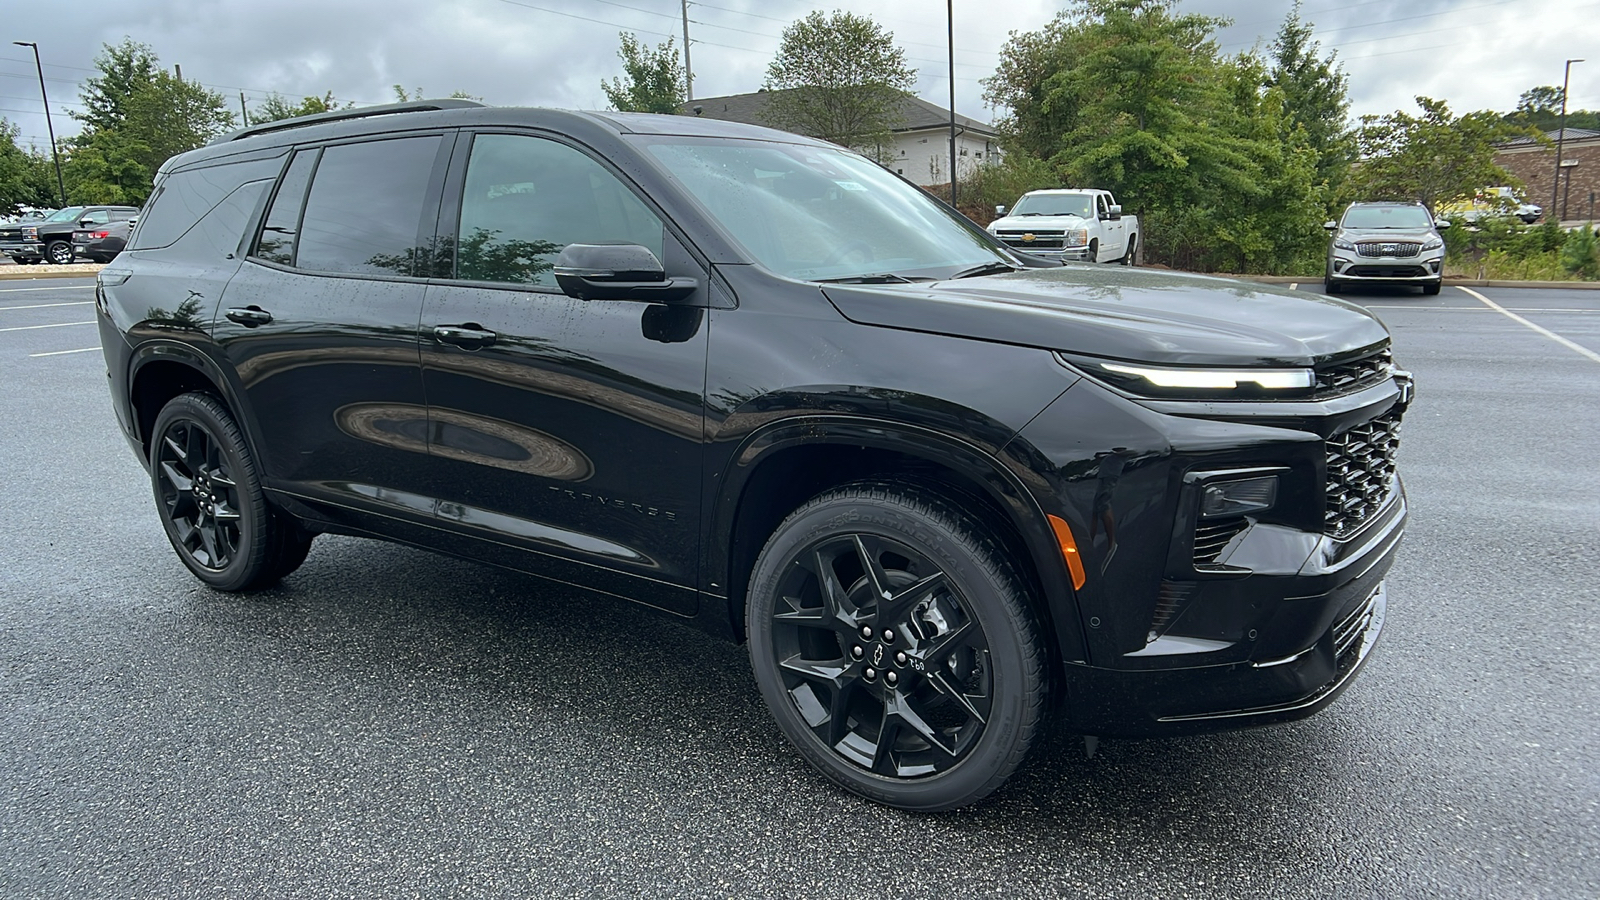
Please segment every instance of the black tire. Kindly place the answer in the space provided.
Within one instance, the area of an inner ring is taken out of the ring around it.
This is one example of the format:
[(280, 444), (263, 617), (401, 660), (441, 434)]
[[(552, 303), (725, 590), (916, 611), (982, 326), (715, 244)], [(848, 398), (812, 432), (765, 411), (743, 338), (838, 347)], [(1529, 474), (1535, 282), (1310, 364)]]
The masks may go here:
[(174, 550), (194, 575), (218, 590), (241, 591), (270, 586), (297, 568), (307, 556), (312, 537), (301, 532), (287, 516), (271, 508), (261, 488), (258, 473), (243, 436), (227, 409), (214, 397), (201, 393), (187, 393), (174, 398), (158, 414), (152, 432), (150, 471), (160, 519)]
[(1098, 239), (1092, 239), (1089, 243), (1087, 261), (1094, 263), (1098, 263)]
[(74, 252), (70, 242), (62, 240), (55, 240), (45, 246), (45, 257), (51, 264), (60, 265), (67, 265), (73, 262)]
[(1437, 295), (1441, 292), (1442, 282), (1435, 282), (1422, 285), (1422, 291), (1423, 295)]
[(1135, 265), (1135, 256), (1137, 244), (1137, 235), (1130, 235), (1128, 241), (1125, 254), (1120, 261), (1123, 266), (1130, 267)]
[(1325, 274), (1323, 289), (1324, 294), (1335, 295), (1343, 292), (1343, 286), (1334, 280), (1330, 274)]
[(923, 488), (864, 481), (829, 490), (790, 514), (767, 542), (754, 567), (746, 610), (752, 668), (765, 700), (785, 735), (821, 773), (847, 790), (897, 808), (924, 811), (952, 809), (978, 801), (1000, 787), (1023, 761), (1038, 729), (1047, 694), (1043, 649), (1013, 563), (981, 524), (952, 503)]

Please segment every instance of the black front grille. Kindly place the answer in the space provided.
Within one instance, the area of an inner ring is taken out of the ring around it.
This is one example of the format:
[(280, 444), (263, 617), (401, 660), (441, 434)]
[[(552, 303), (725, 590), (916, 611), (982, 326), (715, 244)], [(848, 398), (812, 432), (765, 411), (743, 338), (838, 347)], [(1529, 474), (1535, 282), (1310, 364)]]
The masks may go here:
[(1341, 273), (1353, 277), (1380, 278), (1414, 278), (1427, 276), (1431, 273), (1423, 266), (1396, 266), (1356, 265), (1348, 268)]
[(1321, 366), (1316, 369), (1316, 390), (1319, 395), (1336, 395), (1353, 392), (1383, 382), (1391, 376), (1393, 369), (1393, 361), (1390, 349), (1384, 348), (1378, 352), (1362, 358)]
[(1247, 523), (1243, 518), (1231, 518), (1217, 522), (1200, 524), (1195, 530), (1193, 559), (1196, 566), (1201, 567), (1215, 565), (1218, 558), (1230, 541), (1246, 527)]
[[(1064, 233), (1059, 230), (1054, 231), (1042, 230), (1033, 232), (1015, 231), (1002, 231), (997, 234), (1005, 244), (1024, 249), (1061, 249), (1064, 245)], [(1032, 234), (1035, 238), (1030, 241), (1023, 237), (1027, 234)]]
[(0, 241), (7, 242), (18, 242), (22, 240), (20, 228), (0, 228)]
[(1325, 532), (1339, 538), (1356, 532), (1380, 510), (1388, 499), (1394, 483), (1401, 416), (1399, 409), (1392, 409), (1383, 415), (1330, 438), (1325, 442), (1327, 479), (1326, 483)]
[(1386, 257), (1391, 258), (1410, 258), (1418, 255), (1422, 244), (1411, 242), (1361, 242), (1356, 245), (1358, 254), (1363, 257), (1374, 258)]

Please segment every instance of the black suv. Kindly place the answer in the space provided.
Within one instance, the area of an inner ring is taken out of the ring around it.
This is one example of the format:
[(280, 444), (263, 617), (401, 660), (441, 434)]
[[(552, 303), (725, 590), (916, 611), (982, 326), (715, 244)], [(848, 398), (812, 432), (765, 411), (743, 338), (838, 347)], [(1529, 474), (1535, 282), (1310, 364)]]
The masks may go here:
[(0, 243), (6, 246), (6, 251), (17, 263), (32, 264), (44, 260), (53, 264), (64, 265), (74, 261), (74, 231), (125, 221), (137, 215), (139, 210), (135, 207), (115, 206), (75, 206), (62, 209), (39, 221), (30, 221), (0, 227)]
[(1391, 363), (1387, 330), (1369, 313), (1340, 301), (1205, 277), (1049, 264), (1019, 256), (914, 186), (840, 147), (761, 128), (691, 117), (490, 108), (446, 101), (343, 111), (254, 127), (168, 161), (128, 249), (100, 274), (97, 309), (117, 417), (150, 475), (159, 516), (181, 561), (222, 591), (263, 587), (295, 570), (321, 532), (403, 541), (624, 598), (748, 644), (755, 677), (780, 728), (821, 772), (850, 790), (905, 809), (948, 809), (988, 795), (1018, 767), (1047, 714), (1088, 735), (1170, 735), (1298, 719), (1329, 705), (1367, 660), (1385, 619), (1384, 583), (1407, 517), (1394, 455), (1412, 381)]

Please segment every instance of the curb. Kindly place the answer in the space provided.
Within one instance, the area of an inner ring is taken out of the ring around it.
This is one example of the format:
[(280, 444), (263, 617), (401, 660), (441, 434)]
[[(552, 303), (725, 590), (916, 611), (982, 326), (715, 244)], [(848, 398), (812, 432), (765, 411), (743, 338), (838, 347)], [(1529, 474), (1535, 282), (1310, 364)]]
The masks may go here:
[(91, 263), (83, 263), (64, 266), (46, 266), (41, 264), (29, 266), (13, 265), (0, 267), (0, 281), (9, 281), (91, 277), (95, 275), (103, 268), (103, 264)]
[[(1456, 286), (1502, 288), (1600, 290), (1600, 281), (1523, 281), (1485, 280), (1445, 277), (1442, 282), (1445, 287)], [(1270, 284), (1313, 284), (1321, 281), (1321, 276), (1314, 276), (1224, 275), (1216, 276), (1238, 280)]]

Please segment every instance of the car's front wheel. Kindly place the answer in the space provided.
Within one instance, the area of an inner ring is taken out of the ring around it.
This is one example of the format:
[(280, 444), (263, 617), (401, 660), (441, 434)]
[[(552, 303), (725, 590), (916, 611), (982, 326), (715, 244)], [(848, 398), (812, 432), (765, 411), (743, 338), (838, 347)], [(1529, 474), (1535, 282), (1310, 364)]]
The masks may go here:
[(46, 257), (50, 263), (57, 265), (66, 265), (72, 263), (74, 254), (71, 243), (65, 241), (54, 241), (46, 246), (45, 251)]
[(899, 808), (928, 811), (950, 809), (977, 801), (1001, 786), (1024, 759), (1040, 722), (1046, 691), (1043, 650), (1025, 599), (1025, 588), (1008, 556), (977, 520), (934, 493), (907, 486), (867, 481), (830, 490), (806, 503), (781, 524), (759, 556), (752, 577), (746, 617), (754, 675), (780, 727), (802, 754), (828, 778), (854, 792)]
[(163, 527), (180, 560), (199, 578), (219, 590), (236, 591), (268, 586), (293, 571), (305, 560), (312, 538), (270, 507), (261, 488), (256, 466), (238, 427), (224, 405), (208, 394), (188, 393), (174, 398), (160, 411), (153, 426), (150, 464), (153, 489)]
[(1441, 292), (1442, 282), (1435, 282), (1424, 284), (1422, 287), (1422, 293), (1425, 295), (1437, 295)]

